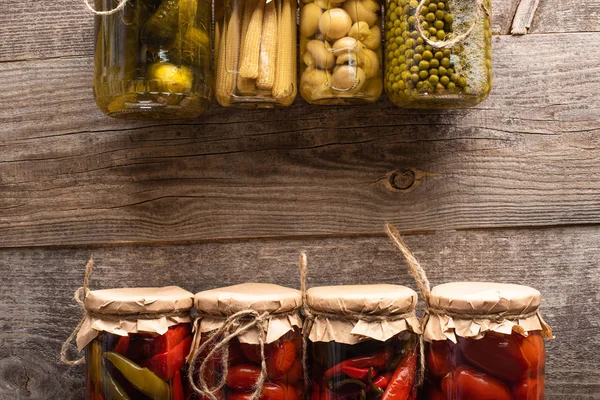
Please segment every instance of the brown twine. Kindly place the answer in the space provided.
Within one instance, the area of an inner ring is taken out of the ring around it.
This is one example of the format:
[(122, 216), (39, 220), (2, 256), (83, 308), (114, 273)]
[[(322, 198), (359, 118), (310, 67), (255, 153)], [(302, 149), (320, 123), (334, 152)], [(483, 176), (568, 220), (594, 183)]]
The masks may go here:
[[(229, 343), (235, 338), (254, 327), (258, 326), (261, 364), (261, 372), (254, 385), (255, 389), (249, 400), (256, 400), (262, 396), (262, 390), (267, 377), (265, 353), (265, 345), (268, 322), (271, 318), (278, 318), (297, 314), (298, 310), (281, 313), (258, 312), (254, 310), (246, 309), (226, 317), (202, 314), (197, 317), (194, 322), (194, 335), (192, 352), (189, 357), (188, 381), (195, 392), (207, 397), (211, 400), (219, 400), (215, 395), (225, 386), (229, 365)], [(205, 379), (205, 373), (209, 363), (220, 351), (222, 369), (220, 379), (216, 387), (210, 388)], [(201, 334), (199, 324), (202, 318), (224, 319), (223, 325), (212, 332), (205, 342), (198, 346)], [(213, 347), (204, 357), (199, 368), (196, 367), (198, 359), (209, 346)], [(200, 387), (195, 384), (197, 375)]]
[(84, 0), (84, 2), (86, 6), (93, 14), (98, 15), (111, 15), (116, 13), (124, 8), (127, 3), (128, 0), (120, 0), (119, 4), (114, 8), (106, 11), (99, 11), (97, 10), (91, 5), (89, 0)]
[(454, 47), (458, 44), (463, 43), (470, 37), (476, 27), (477, 23), (484, 13), (489, 16), (489, 11), (485, 5), (483, 0), (477, 0), (477, 13), (474, 21), (467, 31), (460, 35), (456, 36), (449, 40), (434, 41), (425, 36), (423, 27), (419, 18), (421, 10), (424, 5), (428, 0), (421, 0), (415, 11), (416, 21), (415, 25), (421, 37), (424, 41), (435, 49), (445, 49)]

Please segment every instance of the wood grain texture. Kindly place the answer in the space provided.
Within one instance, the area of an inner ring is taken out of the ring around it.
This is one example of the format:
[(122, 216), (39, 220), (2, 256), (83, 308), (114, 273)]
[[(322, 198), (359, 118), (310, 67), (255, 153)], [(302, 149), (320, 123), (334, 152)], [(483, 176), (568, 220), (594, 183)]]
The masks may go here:
[[(578, 0), (571, 4), (567, 1), (553, 1), (541, 0), (534, 17), (530, 33), (570, 32), (600, 32), (600, 2), (597, 0)], [(553, 23), (560, 21), (557, 26)]]
[[(215, 108), (201, 120), (169, 123), (128, 122), (105, 118), (94, 106), (90, 87), (91, 59), (83, 58), (0, 64), (0, 121), (3, 133), (0, 139), (0, 246), (23, 246), (215, 239), (219, 238), (376, 233), (387, 219), (409, 230), (456, 229), (517, 226), (600, 223), (600, 152), (597, 134), (600, 130), (600, 52), (592, 52), (583, 58), (573, 40), (600, 44), (597, 34), (559, 34), (555, 35), (500, 36), (494, 39), (495, 86), (489, 99), (478, 108), (449, 111), (413, 111), (396, 108), (386, 100), (361, 108), (308, 106), (299, 100), (289, 110), (244, 111)], [(414, 181), (396, 182), (402, 174), (402, 170), (414, 174)], [(572, 69), (573, 59), (578, 59), (578, 69)]]
[[(82, 367), (57, 366), (60, 345), (81, 316), (70, 295), (82, 282), (84, 265), (91, 254), (97, 262), (91, 285), (92, 289), (133, 286), (156, 286), (174, 284), (195, 291), (247, 281), (273, 282), (298, 288), (297, 258), (300, 250), (308, 251), (309, 260), (309, 286), (337, 284), (397, 283), (415, 287), (400, 256), (386, 236), (375, 236), (364, 238), (340, 238), (296, 240), (254, 240), (184, 245), (95, 248), (61, 248), (9, 249), (0, 250), (0, 272), (3, 277), (3, 299), (0, 308), (0, 399), (40, 399), (73, 400), (82, 398), (83, 384)], [(506, 230), (463, 232), (448, 231), (407, 237), (407, 242), (428, 271), (432, 285), (454, 280), (489, 280), (524, 283), (540, 289), (543, 296), (542, 311), (554, 330), (557, 339), (548, 343), (547, 381), (547, 400), (600, 399), (600, 372), (596, 366), (600, 345), (600, 303), (597, 295), (600, 282), (600, 267), (596, 257), (600, 249), (600, 230), (590, 227), (578, 228)]]

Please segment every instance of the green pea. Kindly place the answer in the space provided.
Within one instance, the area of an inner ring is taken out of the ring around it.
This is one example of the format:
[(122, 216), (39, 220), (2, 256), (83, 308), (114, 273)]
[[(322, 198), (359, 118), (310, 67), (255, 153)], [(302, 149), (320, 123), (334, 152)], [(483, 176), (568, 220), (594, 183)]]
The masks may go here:
[(438, 69), (434, 68), (432, 68), (429, 70), (429, 74), (432, 75), (438, 75)]
[(419, 75), (420, 79), (425, 80), (429, 75), (428, 71), (424, 70), (423, 70), (419, 72)]
[(450, 75), (454, 74), (454, 70), (452, 68), (448, 68), (447, 70), (447, 74)]
[(393, 83), (392, 86), (392, 90), (394, 91), (398, 91), (399, 87), (398, 83)]
[(442, 20), (444, 18), (445, 14), (445, 12), (441, 10), (439, 10), (435, 12), (435, 15), (438, 20)]
[(430, 12), (431, 13), (426, 14), (426, 20), (430, 22), (434, 22), (436, 18), (434, 13)]
[(465, 88), (467, 85), (467, 81), (465, 77), (460, 77), (458, 83), (458, 84), (461, 88)]
[(448, 76), (442, 76), (440, 79), (440, 83), (444, 85), (444, 86), (448, 84), (450, 82), (450, 78), (449, 80)]
[(395, 3), (393, 2), (391, 3), (390, 3), (388, 7), (388, 11), (395, 11), (393, 10), (397, 7)]
[(403, 13), (401, 8), (396, 8), (395, 13), (396, 15), (401, 16)]
[(445, 38), (446, 34), (444, 30), (438, 30), (436, 34), (437, 39), (439, 40), (443, 40)]
[(431, 51), (427, 50), (423, 52), (423, 59), (428, 61), (432, 59), (433, 57), (433, 55)]
[(407, 22), (401, 22), (399, 25), (399, 27), (403, 30), (408, 30), (409, 28), (409, 26)]
[(412, 38), (408, 38), (410, 39), (406, 39), (405, 45), (406, 43), (407, 48), (413, 48), (415, 45), (415, 40)]
[(441, 61), (441, 65), (447, 68), (449, 68), (451, 64), (450, 59), (447, 57), (443, 57)]
[(429, 91), (433, 89), (433, 88), (430, 83), (431, 82), (425, 81), (423, 84), (423, 89)]
[(445, 89), (443, 85), (439, 83), (437, 83), (436, 88), (437, 90), (441, 90)]
[(439, 7), (437, 8), (441, 10), (445, 9), (445, 4), (442, 2), (438, 2), (437, 7)]
[(422, 37), (418, 37), (416, 41), (417, 44), (419, 45), (423, 45), (425, 42)]
[(431, 45), (427, 44), (425, 47), (425, 50), (428, 50), (433, 52), (433, 49)]
[(393, 22), (397, 20), (398, 18), (398, 16), (394, 13), (393, 12), (390, 16), (390, 20)]
[(429, 78), (429, 82), (433, 85), (437, 85), (437, 84), (439, 81), (439, 77), (436, 75), (431, 75)]
[(405, 40), (401, 37), (396, 37), (395, 40), (396, 44), (400, 45), (404, 44)]
[(407, 35), (405, 36), (403, 31), (398, 27), (399, 28), (395, 28), (394, 34), (397, 36), (402, 36), (403, 39), (405, 39), (409, 36)]
[(436, 20), (434, 23), (434, 27), (437, 29), (442, 30), (444, 27), (444, 22), (439, 20)]
[(396, 19), (393, 23), (393, 27), (396, 28), (400, 28), (398, 27), (402, 28), (401, 27), (402, 22), (398, 19)]
[(430, 3), (428, 6), (428, 10), (431, 12), (435, 12), (437, 9), (437, 4), (435, 3)]
[(425, 21), (422, 21), (421, 24), (422, 28), (426, 30), (429, 28), (429, 23)]
[(453, 82), (449, 82), (447, 85), (447, 89), (452, 90), (456, 88), (456, 86)]
[(446, 13), (443, 18), (444, 18), (444, 22), (448, 24), (451, 24), (453, 22), (453, 18), (451, 14)]
[(446, 75), (447, 73), (447, 69), (445, 67), (441, 66), (439, 68), (439, 75)]
[(419, 54), (422, 54), (425, 50), (424, 46), (423, 45), (419, 45), (415, 47), (415, 52)]
[(391, 66), (396, 67), (399, 65), (399, 62), (397, 58), (393, 58), (395, 59), (392, 59), (391, 64)]
[(411, 67), (414, 66), (414, 59), (412, 58), (410, 58), (406, 60), (406, 64), (409, 69)]
[(435, 36), (437, 33), (437, 29), (434, 27), (430, 27), (428, 30), (429, 33), (433, 36)]
[(415, 86), (415, 82), (414, 82), (411, 80), (407, 81), (405, 83), (408, 90), (413, 89)]
[(437, 59), (434, 59), (430, 60), (430, 66), (433, 68), (438, 68), (439, 66), (439, 61)]
[(400, 81), (396, 83), (397, 85), (399, 90), (404, 90), (406, 86), (404, 81)]
[(455, 83), (459, 80), (459, 76), (456, 74), (451, 74), (450, 79), (451, 81)]
[(400, 74), (401, 70), (399, 66), (397, 65), (395, 66), (394, 66), (392, 70), (393, 74), (397, 75)]
[(398, 62), (401, 64), (405, 62), (405, 57), (406, 56), (402, 55), (398, 57), (397, 58)]
[(429, 31), (424, 31), (423, 34), (424, 37), (429, 38), (431, 37), (431, 35)]
[(451, 50), (449, 49), (444, 49), (443, 52), (444, 57), (450, 57), (451, 53)]
[(410, 16), (407, 21), (409, 23), (407, 24), (414, 25), (416, 21), (416, 20), (415, 16)]
[(403, 71), (401, 74), (402, 80), (406, 81), (410, 79), (411, 73), (408, 71)]
[(401, 63), (399, 67), (401, 71), (407, 70), (408, 69), (405, 63)]
[(416, 63), (418, 64), (419, 63), (423, 60), (423, 56), (422, 55), (417, 53), (413, 58), (415, 62)]
[(430, 65), (431, 64), (427, 61), (424, 60), (419, 62), (418, 67), (421, 70), (425, 70), (429, 69)]
[(389, 76), (388, 74), (388, 81), (392, 82), (395, 81), (395, 76), (390, 74)]
[(420, 36), (419, 32), (415, 30), (416, 31), (411, 31), (410, 35), (412, 39), (413, 38), (416, 39), (416, 38), (420, 37)]
[(420, 70), (418, 66), (412, 66), (411, 68), (410, 66), (410, 72), (412, 73), (416, 73), (420, 71), (418, 70)]
[(412, 8), (416, 8), (418, 6), (419, 2), (416, 0), (410, 0), (409, 5)]
[(399, 49), (398, 49), (394, 51), (394, 57), (396, 57), (396, 58), (400, 56), (402, 54)]
[(415, 83), (419, 81), (419, 75), (417, 73), (413, 73), (412, 75), (411, 73), (411, 81)]
[(434, 55), (435, 58), (439, 60), (441, 60), (443, 57), (443, 52), (439, 51), (436, 51), (436, 53)]

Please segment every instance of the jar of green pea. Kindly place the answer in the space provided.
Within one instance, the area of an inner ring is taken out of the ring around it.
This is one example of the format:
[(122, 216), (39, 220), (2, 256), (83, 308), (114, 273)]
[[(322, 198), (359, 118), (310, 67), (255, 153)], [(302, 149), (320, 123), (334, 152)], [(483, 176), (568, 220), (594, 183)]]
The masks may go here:
[(486, 99), (490, 91), (492, 82), (491, 63), (491, 0), (387, 0), (387, 7), (385, 15), (385, 89), (392, 102), (401, 107), (414, 108), (438, 108), (471, 107)]

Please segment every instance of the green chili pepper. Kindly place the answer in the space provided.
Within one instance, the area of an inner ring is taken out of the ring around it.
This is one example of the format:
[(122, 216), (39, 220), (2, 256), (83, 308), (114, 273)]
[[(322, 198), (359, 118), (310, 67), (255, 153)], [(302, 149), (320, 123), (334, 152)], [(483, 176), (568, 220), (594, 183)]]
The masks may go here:
[(138, 390), (149, 397), (154, 400), (170, 400), (170, 390), (169, 385), (158, 377), (151, 371), (147, 368), (143, 368), (128, 359), (117, 353), (111, 352), (104, 353), (104, 358), (108, 359), (123, 376), (126, 379)]
[(375, 394), (376, 397), (382, 396), (384, 392), (381, 388), (374, 385), (372, 377), (373, 375), (373, 368), (371, 367), (368, 372), (367, 377), (368, 385), (368, 389), (366, 390), (372, 390)]

